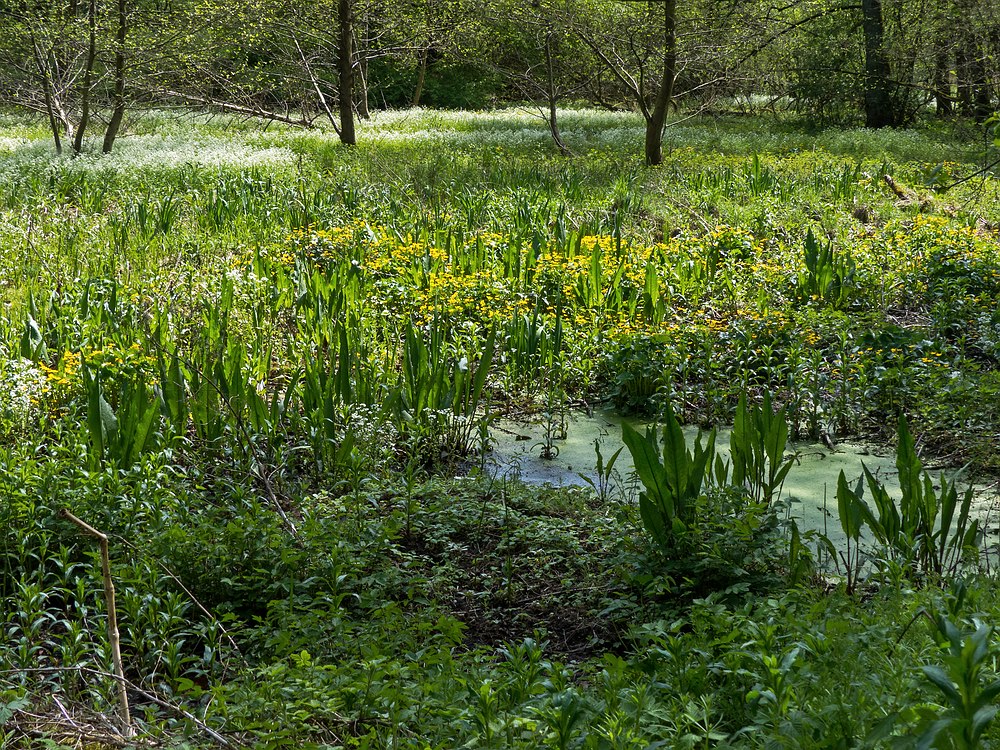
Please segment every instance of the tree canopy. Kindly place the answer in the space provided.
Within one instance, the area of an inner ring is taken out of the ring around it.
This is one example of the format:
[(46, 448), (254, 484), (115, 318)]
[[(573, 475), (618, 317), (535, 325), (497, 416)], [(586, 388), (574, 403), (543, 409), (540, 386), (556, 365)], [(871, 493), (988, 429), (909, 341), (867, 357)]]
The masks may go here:
[(999, 85), (1000, 0), (860, 0), (761, 0), (716, 2), (663, 0), (404, 0), (345, 0), (323, 3), (116, 0), (4, 1), (0, 8), (0, 90), (6, 103), (38, 112), (48, 118), (55, 146), (81, 150), (97, 122), (104, 129), (103, 150), (111, 150), (129, 104), (183, 103), (308, 125), (329, 119), (347, 144), (354, 141), (353, 121), (376, 108), (413, 106), (473, 108), (524, 102), (540, 107), (561, 150), (568, 153), (556, 120), (557, 105), (576, 103), (639, 110), (647, 122), (646, 161), (658, 163), (662, 128), (678, 109), (727, 110), (785, 109), (821, 125), (861, 122), (870, 127), (905, 126), (923, 112), (986, 119), (996, 107)]

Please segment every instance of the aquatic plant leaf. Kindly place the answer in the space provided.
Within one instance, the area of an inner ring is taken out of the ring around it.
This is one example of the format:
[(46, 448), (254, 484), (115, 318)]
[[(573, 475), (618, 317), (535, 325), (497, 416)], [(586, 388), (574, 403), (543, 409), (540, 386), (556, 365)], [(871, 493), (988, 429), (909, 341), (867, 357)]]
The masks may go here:
[(667, 476), (661, 464), (654, 431), (648, 429), (645, 436), (640, 435), (630, 424), (622, 423), (622, 440), (630, 451), (636, 471), (648, 494), (661, 506), (673, 515), (672, 491)]
[(663, 446), (663, 469), (668, 483), (673, 494), (678, 498), (688, 490), (688, 481), (691, 471), (691, 463), (690, 456), (681, 427), (668, 404), (662, 440)]
[(847, 482), (845, 473), (841, 469), (838, 479), (837, 496), (839, 517), (843, 531), (848, 538), (854, 541), (858, 541), (865, 517), (864, 513), (868, 506), (858, 497), (857, 490), (852, 490)]
[(897, 432), (898, 436), (896, 459), (896, 466), (899, 473), (899, 481), (902, 494), (901, 508), (903, 521), (908, 531), (914, 531), (918, 518), (918, 510), (922, 493), (920, 480), (922, 465), (916, 453), (914, 441), (909, 431), (905, 416), (900, 415)]
[(709, 434), (705, 446), (702, 446), (702, 434), (698, 435), (695, 441), (693, 459), (689, 461), (690, 465), (687, 483), (685, 491), (688, 496), (692, 498), (699, 496), (706, 476), (706, 472), (710, 469), (711, 463), (716, 456), (715, 448), (716, 432), (713, 428)]
[(902, 527), (900, 515), (895, 503), (882, 483), (878, 481), (862, 461), (863, 472), (878, 513), (877, 523), (870, 524), (873, 532), (882, 544), (898, 552), (907, 553), (908, 543), (901, 537)]

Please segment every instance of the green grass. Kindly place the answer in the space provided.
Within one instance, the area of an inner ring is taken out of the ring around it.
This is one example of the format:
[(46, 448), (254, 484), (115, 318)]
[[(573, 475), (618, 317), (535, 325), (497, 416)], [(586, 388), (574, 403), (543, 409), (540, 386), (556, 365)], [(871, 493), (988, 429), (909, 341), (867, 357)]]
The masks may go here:
[(792, 123), (753, 119), (689, 119), (667, 129), (665, 164), (652, 170), (641, 166), (642, 120), (631, 114), (566, 110), (561, 128), (575, 156), (560, 157), (532, 112), (386, 112), (361, 125), (358, 148), (343, 149), (333, 134), (158, 112), (140, 116), (115, 155), (56, 158), (37, 122), (0, 119), (0, 587), (6, 644), (0, 648), (0, 711), (5, 741), (24, 744), (38, 736), (100, 744), (97, 715), (115, 712), (101, 583), (90, 546), (57, 512), (64, 507), (110, 535), (127, 675), (140, 735), (170, 744), (213, 742), (206, 726), (237, 743), (274, 747), (649, 747), (906, 747), (937, 729), (970, 746), (968, 704), (953, 701), (925, 667), (943, 664), (955, 681), (986, 690), (995, 643), (960, 656), (999, 615), (991, 583), (994, 547), (965, 553), (966, 590), (932, 574), (874, 559), (861, 576), (816, 568), (818, 538), (800, 534), (722, 473), (684, 497), (684, 545), (655, 544), (645, 537), (632, 483), (617, 493), (527, 487), (486, 467), (491, 425), (500, 415), (534, 410), (557, 414), (582, 400), (705, 424), (730, 424), (742, 399), (779, 406), (792, 436), (863, 436), (889, 442), (902, 414), (926, 458), (987, 472), (1000, 470), (1000, 341), (997, 182), (989, 176), (940, 191), (982, 160), (980, 141), (951, 130), (806, 132)]

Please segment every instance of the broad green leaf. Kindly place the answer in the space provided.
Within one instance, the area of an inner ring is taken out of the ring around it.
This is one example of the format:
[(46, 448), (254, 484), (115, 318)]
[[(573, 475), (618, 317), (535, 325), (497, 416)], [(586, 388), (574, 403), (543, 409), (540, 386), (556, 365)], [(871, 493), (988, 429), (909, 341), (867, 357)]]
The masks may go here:
[(920, 461), (916, 454), (914, 441), (909, 431), (905, 417), (901, 414), (898, 421), (898, 440), (896, 458), (896, 466), (899, 473), (900, 486), (903, 496), (903, 501), (904, 510), (907, 505), (916, 504), (921, 493), (920, 478), (922, 466)]
[(663, 469), (668, 483), (675, 497), (680, 498), (687, 490), (688, 480), (690, 473), (690, 456), (681, 426), (674, 415), (672, 410), (668, 405), (666, 420), (663, 433)]
[(625, 446), (623, 445), (616, 450), (609, 458), (602, 468), (602, 472), (610, 476), (613, 469), (617, 461)]
[(29, 314), (26, 320), (25, 325), (20, 344), (20, 353), (22, 358), (33, 360), (37, 360), (45, 355), (45, 349), (43, 337), (39, 327), (35, 319)]
[(874, 748), (881, 742), (892, 735), (899, 719), (899, 712), (893, 712), (888, 715), (878, 722), (875, 726), (865, 737), (863, 747), (870, 748)]
[(961, 696), (951, 679), (941, 667), (934, 665), (926, 665), (921, 668), (927, 679), (940, 689), (949, 703), (956, 709), (961, 710), (962, 702)]
[(640, 516), (646, 529), (651, 535), (656, 543), (662, 547), (667, 544), (667, 528), (666, 524), (671, 518), (665, 516), (659, 504), (652, 500), (647, 493), (641, 493), (639, 501)]
[(915, 750), (931, 750), (936, 744), (940, 734), (951, 727), (953, 720), (952, 718), (938, 720), (932, 723), (924, 733), (919, 737), (915, 746)]
[(975, 712), (971, 720), (970, 732), (972, 736), (973, 740), (977, 740), (996, 715), (1000, 707), (996, 705), (984, 705)]
[(1000, 679), (997, 679), (978, 693), (975, 704), (977, 708), (981, 707), (993, 702), (1000, 694)]
[(490, 332), (485, 343), (483, 352), (477, 364), (473, 384), (473, 389), (471, 401), (468, 405), (467, 413), (470, 415), (475, 413), (479, 403), (493, 359), (495, 352), (496, 330), (494, 327)]
[(860, 535), (861, 525), (861, 513), (858, 506), (862, 503), (848, 485), (845, 473), (841, 470), (838, 479), (837, 493), (838, 511), (842, 528), (845, 534), (849, 539), (857, 541)]
[(658, 505), (662, 505), (672, 513), (671, 488), (661, 464), (654, 432), (648, 431), (645, 437), (641, 435), (627, 423), (622, 423), (622, 435), (623, 441), (630, 452), (637, 475), (651, 497), (656, 498)]

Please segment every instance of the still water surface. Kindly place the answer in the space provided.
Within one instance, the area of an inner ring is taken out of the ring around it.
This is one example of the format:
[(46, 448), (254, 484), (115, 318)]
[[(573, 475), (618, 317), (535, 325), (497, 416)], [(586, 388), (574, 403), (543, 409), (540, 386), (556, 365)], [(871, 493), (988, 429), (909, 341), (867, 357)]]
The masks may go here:
[[(597, 481), (595, 440), (606, 462), (621, 445), (621, 423), (627, 419), (611, 411), (596, 411), (590, 414), (578, 412), (567, 414), (565, 436), (547, 442), (544, 422), (499, 421), (491, 431), (494, 442), (489, 469), (497, 474), (515, 477), (526, 483), (589, 486), (584, 477)], [(797, 457), (783, 487), (781, 498), (789, 503), (790, 513), (802, 530), (813, 529), (826, 534), (838, 548), (845, 542), (837, 514), (836, 489), (839, 473), (842, 469), (852, 486), (863, 474), (862, 462), (884, 484), (893, 497), (900, 498), (894, 449), (847, 443), (838, 444), (833, 452), (821, 443), (790, 442), (785, 453), (795, 453)], [(977, 484), (975, 508), (992, 536), (996, 534), (998, 518), (996, 485)], [(626, 448), (616, 461), (617, 487), (625, 489), (626, 497), (635, 483), (630, 455)], [(717, 431), (716, 446), (723, 459), (729, 459), (729, 429)], [(547, 444), (559, 451), (553, 459), (541, 458)], [(693, 444), (698, 428), (684, 427), (689, 444)], [(641, 433), (647, 423), (628, 420)]]

